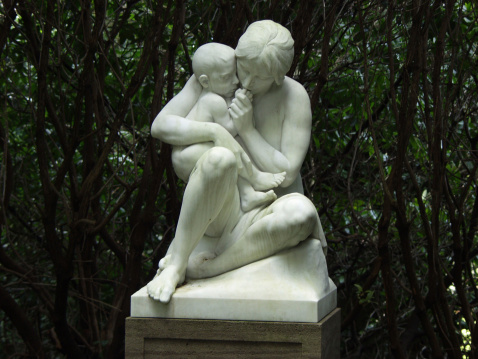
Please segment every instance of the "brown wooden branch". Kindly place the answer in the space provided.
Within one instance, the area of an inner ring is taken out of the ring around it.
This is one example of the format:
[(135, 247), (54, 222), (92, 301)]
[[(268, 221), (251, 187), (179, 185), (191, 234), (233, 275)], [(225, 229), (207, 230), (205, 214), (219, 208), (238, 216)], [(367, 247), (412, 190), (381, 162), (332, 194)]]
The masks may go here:
[(389, 246), (389, 230), (392, 214), (392, 210), (395, 200), (390, 190), (388, 181), (386, 181), (384, 168), (382, 162), (382, 157), (379, 150), (375, 134), (371, 116), (372, 115), (369, 100), (368, 64), (367, 47), (367, 39), (364, 28), (364, 14), (360, 10), (358, 15), (359, 19), (360, 32), (362, 37), (362, 50), (364, 54), (364, 61), (363, 59), (364, 72), (365, 105), (367, 116), (373, 139), (375, 154), (382, 184), (382, 188), (385, 195), (381, 217), (378, 224), (378, 250), (381, 261), (381, 269), (382, 279), (385, 291), (386, 303), (387, 325), (390, 341), (391, 352), (394, 357), (399, 358), (405, 358), (405, 354), (400, 344), (397, 324), (397, 320), (395, 296), (393, 285), (393, 280), (391, 274), (391, 262)]
[(307, 35), (309, 31), (313, 17), (316, 5), (315, 1), (300, 1), (299, 6), (295, 19), (292, 23), (291, 30), (292, 37), (294, 38), (294, 56), (291, 67), (287, 75), (292, 77), (296, 70), (297, 65), (301, 56), (307, 40)]
[[(155, 221), (154, 212), (156, 198), (161, 184), (158, 180), (165, 169), (157, 166), (155, 141), (149, 141), (148, 148), (143, 174), (135, 204), (130, 221), (131, 228), (130, 245), (125, 268), (120, 285), (115, 293), (114, 307), (119, 308), (111, 311), (108, 323), (108, 338), (110, 342), (107, 352), (107, 358), (117, 358), (123, 347), (122, 342), (124, 338), (124, 320), (129, 312), (129, 297), (139, 288), (141, 275), (141, 259), (145, 241)], [(172, 76), (174, 65), (174, 54), (184, 27), (185, 17), (185, 7), (183, 1), (178, 1), (176, 5), (174, 16), (174, 26), (168, 48), (169, 57), (168, 62), (168, 76)], [(165, 26), (165, 22), (155, 21), (151, 30), (154, 35), (151, 47), (147, 47), (150, 56), (156, 53), (153, 49), (158, 41)], [(156, 18), (161, 19), (158, 15), (165, 11), (161, 0), (155, 10)], [(172, 97), (173, 89), (172, 77), (168, 85), (168, 98)], [(146, 64), (150, 66), (153, 62), (151, 56)], [(146, 201), (146, 205), (141, 209), (143, 202)], [(171, 2), (169, 2), (167, 9), (170, 9)]]
[[(3, 187), (1, 200), (0, 205), (0, 228), (7, 225), (7, 208), (8, 208), (12, 191), (14, 179), (13, 174), (12, 158), (9, 150), (8, 141), (8, 128), (4, 128), (3, 124), (0, 122), (0, 147), (3, 151), (2, 165), (0, 171), (1, 171), (0, 178), (4, 180), (1, 182)], [(8, 126), (8, 122), (5, 124)]]
[[(154, 26), (151, 32), (146, 38), (144, 46), (138, 64), (124, 95), (123, 100), (120, 104), (107, 141), (104, 145), (99, 155), (96, 159), (94, 167), (89, 172), (82, 185), (79, 195), (81, 197), (90, 192), (96, 180), (100, 174), (103, 166), (108, 157), (112, 147), (117, 140), (119, 128), (129, 108), (131, 99), (139, 89), (144, 80), (153, 60), (151, 55), (154, 53), (152, 49), (157, 47), (161, 39), (161, 34), (157, 31), (159, 26)], [(183, 25), (184, 23), (184, 8), (182, 11)], [(176, 40), (176, 46), (179, 39), (180, 31)]]
[(5, 14), (4, 21), (0, 25), (0, 59), (1, 57), (6, 43), (9, 36), (11, 26), (15, 17), (15, 9), (17, 1), (15, 0), (2, 0), (3, 12)]
[(131, 195), (136, 186), (132, 186), (124, 191), (123, 195), (118, 199), (113, 207), (106, 216), (97, 220), (93, 222), (95, 226), (91, 229), (89, 231), (90, 234), (94, 234), (98, 233), (103, 230), (106, 226), (130, 198)]
[[(372, 263), (370, 272), (367, 278), (362, 286), (363, 291), (369, 290), (376, 280), (380, 273), (382, 262), (382, 257), (377, 256)], [(342, 329), (346, 328), (351, 325), (351, 324), (355, 318), (359, 313), (363, 306), (364, 305), (360, 304), (357, 298), (355, 298), (351, 301), (353, 301), (354, 305), (352, 309), (349, 313), (344, 319), (341, 324)]]
[(337, 10), (340, 3), (339, 1), (335, 1), (327, 14), (325, 21), (324, 36), (322, 41), (321, 58), (321, 63), (319, 72), (318, 77), (318, 81), (311, 97), (311, 107), (314, 108), (316, 107), (318, 102), (320, 93), (327, 82), (328, 76), (329, 58), (330, 54), (329, 53), (330, 41), (333, 31), (333, 26), (335, 22)]
[[(432, 245), (432, 253), (435, 259), (438, 257), (438, 243), (440, 236), (440, 214), (442, 211), (441, 204), (443, 192), (444, 191), (446, 144), (444, 143), (446, 130), (446, 126), (443, 112), (441, 88), (441, 74), (444, 58), (444, 54), (445, 38), (454, 6), (454, 1), (446, 1), (445, 15), (441, 23), (439, 33), (436, 39), (436, 50), (434, 56), (434, 65), (432, 75), (433, 101), (434, 115), (432, 127), (432, 139), (430, 151), (430, 157), (432, 164), (432, 186), (431, 190), (432, 200), (432, 210), (431, 225), (434, 241)], [(447, 349), (448, 354), (459, 359), (460, 355), (460, 342), (451, 312), (446, 299), (446, 286), (445, 286), (442, 273), (439, 268), (437, 259), (435, 260), (432, 267), (430, 268), (436, 280), (438, 285), (433, 288), (436, 292), (436, 296), (439, 310), (436, 311), (436, 315), (443, 318), (443, 326), (447, 329), (447, 334), (443, 333), (443, 342), (450, 340), (452, 348)], [(455, 237), (455, 241), (460, 239)], [(455, 210), (451, 207), (450, 211)], [(461, 261), (461, 257), (457, 260)]]
[[(410, 38), (407, 48), (407, 56), (403, 73), (403, 84), (401, 102), (397, 117), (398, 141), (397, 154), (390, 177), (393, 189), (397, 196), (397, 228), (399, 233), (404, 261), (413, 296), (417, 309), (417, 314), (427, 335), (434, 356), (442, 356), (441, 350), (432, 326), (427, 316), (425, 303), (420, 293), (419, 285), (416, 275), (410, 240), (410, 229), (406, 214), (405, 197), (403, 193), (403, 182), (402, 169), (406, 161), (406, 153), (413, 126), (413, 120), (417, 110), (416, 106), (417, 102), (420, 74), (424, 67), (424, 55), (427, 51), (426, 42), (428, 35), (428, 26), (431, 16), (427, 3), (416, 7), (412, 22), (412, 27), (410, 31)], [(437, 274), (433, 267), (435, 262), (434, 257), (435, 250), (429, 239), (429, 267), (430, 273), (429, 280), (430, 290), (434, 291), (436, 287), (435, 280)]]
[(26, 345), (32, 357), (41, 358), (45, 358), (45, 353), (42, 346), (42, 342), (37, 332), (33, 329), (34, 327), (30, 320), (27, 316), (24, 309), (13, 299), (6, 289), (0, 283), (0, 307), (12, 322)]
[[(434, 329), (426, 314), (426, 308), (425, 301), (420, 292), (420, 288), (413, 258), (411, 254), (412, 249), (411, 248), (409, 227), (400, 226), (399, 233), (401, 238), (402, 252), (404, 256), (404, 261), (407, 274), (416, 306), (417, 310), (416, 312), (420, 320), (426, 334), (431, 343), (432, 351), (438, 355), (442, 355)], [(422, 222), (427, 237), (431, 237), (432, 234), (425, 206), (423, 202), (421, 189), (418, 184), (415, 174), (410, 165), (408, 160), (405, 161), (413, 185), (417, 192), (416, 196), (419, 207), (420, 214), (422, 218)], [(401, 204), (403, 200), (401, 197)]]

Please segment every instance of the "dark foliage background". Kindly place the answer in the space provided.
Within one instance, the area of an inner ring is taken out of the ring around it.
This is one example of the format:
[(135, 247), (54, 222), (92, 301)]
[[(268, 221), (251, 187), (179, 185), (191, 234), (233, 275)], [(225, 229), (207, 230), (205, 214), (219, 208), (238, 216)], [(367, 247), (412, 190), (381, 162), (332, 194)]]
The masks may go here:
[(303, 84), (311, 95), (314, 123), (310, 150), (302, 171), (307, 195), (316, 203), (329, 243), (329, 272), (339, 289), (339, 305), (342, 309), (342, 357), (457, 358), (478, 356), (477, 297), (478, 153), (477, 62), (478, 32), (475, 1), (380, 1), (174, 0), (79, 0), (2, 0), (0, 7), (0, 138), (1, 155), (0, 260), (0, 351), (4, 357), (118, 358), (124, 354), (124, 321), (129, 313), (129, 296), (146, 283), (173, 236), (183, 186), (174, 175), (170, 160), (170, 148), (149, 136), (150, 123), (165, 103), (183, 86), (191, 72), (190, 54), (202, 43), (216, 41), (233, 46), (251, 21), (270, 18), (289, 28), (295, 40), (295, 56), (290, 75)]

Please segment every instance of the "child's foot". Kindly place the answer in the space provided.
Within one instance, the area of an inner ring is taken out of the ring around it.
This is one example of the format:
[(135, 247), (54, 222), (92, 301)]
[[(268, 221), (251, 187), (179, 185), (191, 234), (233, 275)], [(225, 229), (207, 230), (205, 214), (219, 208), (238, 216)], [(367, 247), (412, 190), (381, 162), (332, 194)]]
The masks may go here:
[(251, 178), (250, 182), (254, 189), (258, 191), (261, 191), (277, 187), (283, 182), (285, 178), (286, 172), (276, 173), (270, 173), (257, 171), (257, 173)]
[(241, 208), (243, 212), (247, 212), (255, 208), (260, 206), (269, 204), (276, 200), (277, 196), (273, 190), (266, 192), (251, 192), (246, 194), (244, 193), (241, 194)]

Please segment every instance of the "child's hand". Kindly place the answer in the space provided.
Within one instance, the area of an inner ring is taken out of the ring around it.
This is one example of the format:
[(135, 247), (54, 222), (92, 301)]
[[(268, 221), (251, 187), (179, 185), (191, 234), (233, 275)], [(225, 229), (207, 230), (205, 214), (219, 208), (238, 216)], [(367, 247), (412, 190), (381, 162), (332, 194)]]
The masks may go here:
[(238, 94), (243, 94), (247, 96), (250, 102), (254, 101), (253, 100), (253, 96), (252, 93), (248, 90), (243, 88), (239, 88), (241, 89), (236, 90), (235, 94), (236, 98)]

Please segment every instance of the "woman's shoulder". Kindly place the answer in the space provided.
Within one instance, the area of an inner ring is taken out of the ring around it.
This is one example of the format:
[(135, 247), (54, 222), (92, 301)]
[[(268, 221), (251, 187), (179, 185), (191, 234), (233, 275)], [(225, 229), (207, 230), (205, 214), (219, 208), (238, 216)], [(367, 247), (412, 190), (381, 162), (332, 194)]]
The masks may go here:
[(292, 93), (292, 95), (299, 96), (308, 96), (307, 92), (303, 86), (302, 84), (301, 84), (297, 81), (291, 78), (286, 76), (284, 79), (282, 86), (283, 90), (287, 91)]
[(278, 87), (276, 91), (278, 92), (274, 97), (275, 101), (280, 100), (281, 104), (286, 108), (290, 108), (295, 111), (296, 105), (305, 106), (310, 106), (310, 101), (309, 96), (306, 90), (300, 83), (293, 79), (289, 77), (285, 77), (283, 83)]

